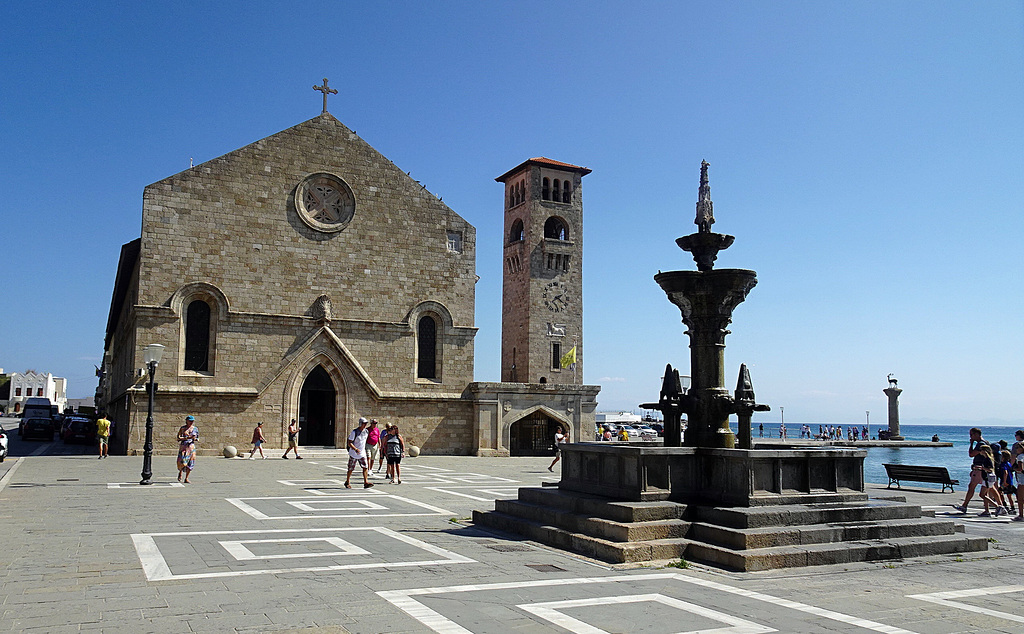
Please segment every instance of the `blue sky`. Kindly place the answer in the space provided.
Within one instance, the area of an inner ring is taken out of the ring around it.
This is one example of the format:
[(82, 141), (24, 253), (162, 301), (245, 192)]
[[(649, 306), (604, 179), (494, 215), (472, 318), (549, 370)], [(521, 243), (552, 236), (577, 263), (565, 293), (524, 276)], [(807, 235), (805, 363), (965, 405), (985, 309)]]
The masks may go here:
[(760, 283), (736, 311), (726, 354), (728, 377), (747, 362), (759, 400), (774, 406), (761, 420), (777, 421), (781, 405), (793, 422), (884, 420), (886, 373), (900, 377), (903, 422), (1019, 421), (1024, 346), (1021, 332), (1024, 171), (1024, 5), (1018, 2), (705, 2), (519, 2), (500, 3), (5, 3), (0, 9), (0, 215), (4, 277), (0, 316), (0, 364), (7, 372), (34, 369), (68, 377), (72, 398), (92, 395), (120, 244), (139, 237), (143, 186), (293, 125), (319, 114), (321, 100), (311, 87), (325, 76), (340, 92), (330, 100), (330, 111), (478, 228), (476, 380), (499, 379), (502, 189), (493, 179), (530, 156), (544, 156), (593, 168), (584, 181), (585, 381), (602, 385), (601, 410), (631, 409), (657, 396), (664, 364), (688, 368), (688, 343), (677, 312), (652, 279), (656, 271), (694, 268), (673, 240), (692, 231), (700, 160), (709, 160), (717, 230), (737, 236), (718, 266), (756, 269)]

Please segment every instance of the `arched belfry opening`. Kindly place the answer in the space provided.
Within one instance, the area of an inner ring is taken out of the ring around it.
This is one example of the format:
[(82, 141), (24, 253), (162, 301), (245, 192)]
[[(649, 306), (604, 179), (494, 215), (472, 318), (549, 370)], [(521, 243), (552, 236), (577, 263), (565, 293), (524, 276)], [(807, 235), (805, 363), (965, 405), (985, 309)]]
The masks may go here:
[(322, 446), (335, 446), (335, 430), (337, 394), (332, 379), (322, 365), (318, 365), (309, 372), (302, 385), (299, 400), (299, 424), (301, 428), (299, 438), (299, 445)]
[(554, 454), (554, 435), (557, 427), (561, 427), (565, 430), (567, 426), (540, 411), (535, 412), (513, 423), (510, 427), (509, 450), (511, 456), (550, 456)]

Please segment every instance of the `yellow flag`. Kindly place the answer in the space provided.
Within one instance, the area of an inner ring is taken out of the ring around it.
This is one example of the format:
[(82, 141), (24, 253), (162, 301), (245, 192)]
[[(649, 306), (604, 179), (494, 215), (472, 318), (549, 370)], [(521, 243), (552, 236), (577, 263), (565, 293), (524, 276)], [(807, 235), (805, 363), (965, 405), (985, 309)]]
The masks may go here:
[(567, 368), (576, 363), (576, 346), (573, 346), (568, 352), (561, 357), (560, 364), (561, 368)]

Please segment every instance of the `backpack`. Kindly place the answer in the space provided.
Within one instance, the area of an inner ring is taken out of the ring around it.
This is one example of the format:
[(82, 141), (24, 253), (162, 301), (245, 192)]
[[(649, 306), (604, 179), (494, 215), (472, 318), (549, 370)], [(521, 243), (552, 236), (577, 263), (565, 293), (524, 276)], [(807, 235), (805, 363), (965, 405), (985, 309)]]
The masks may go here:
[(389, 436), (386, 443), (386, 447), (385, 456), (394, 458), (401, 457), (402, 453), (402, 445), (399, 438), (396, 434), (395, 436)]

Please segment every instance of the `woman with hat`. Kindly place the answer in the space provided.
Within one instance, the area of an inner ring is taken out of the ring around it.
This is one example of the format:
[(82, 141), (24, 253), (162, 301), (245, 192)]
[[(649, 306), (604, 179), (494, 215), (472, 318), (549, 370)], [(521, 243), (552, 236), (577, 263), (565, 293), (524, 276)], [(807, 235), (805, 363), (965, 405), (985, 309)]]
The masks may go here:
[(194, 424), (195, 419), (192, 415), (188, 415), (185, 419), (185, 423), (178, 431), (177, 438), (180, 444), (177, 461), (178, 469), (178, 480), (181, 481), (184, 474), (184, 483), (190, 483), (189, 476), (195, 465), (195, 444), (199, 436), (198, 428)]

